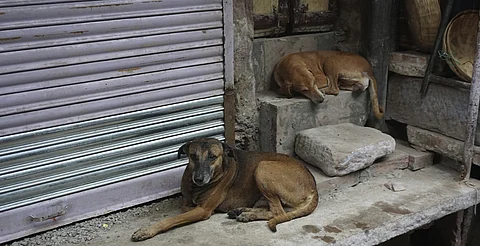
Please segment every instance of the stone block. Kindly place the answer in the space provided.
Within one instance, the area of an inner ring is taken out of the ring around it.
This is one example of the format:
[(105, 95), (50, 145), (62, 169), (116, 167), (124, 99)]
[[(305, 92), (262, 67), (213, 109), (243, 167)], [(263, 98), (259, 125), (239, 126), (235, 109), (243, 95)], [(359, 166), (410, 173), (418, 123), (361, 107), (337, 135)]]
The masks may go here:
[(349, 122), (361, 126), (365, 125), (366, 120), (370, 110), (367, 92), (358, 94), (347, 91), (340, 91), (338, 96), (327, 95), (325, 101), (320, 104), (315, 104), (306, 98), (282, 98), (272, 91), (259, 96), (260, 114), (260, 124), (259, 129), (260, 147), (262, 151), (269, 151), (294, 155), (294, 148), (295, 136), (299, 131), (320, 126)]
[(335, 192), (339, 192), (346, 188), (352, 187), (362, 182), (364, 182), (370, 179), (384, 175), (389, 175), (397, 171), (406, 169), (408, 165), (408, 155), (405, 153), (396, 149), (393, 153), (377, 160), (374, 164), (363, 170), (342, 176), (334, 177), (330, 177), (326, 175), (317, 167), (308, 164), (301, 160), (300, 160), (310, 171), (315, 178), (319, 195), (322, 196), (329, 195)]
[(389, 72), (390, 71), (397, 73), (401, 75), (417, 77), (424, 77), (428, 62), (430, 56), (427, 54), (414, 51), (403, 51), (401, 52), (390, 52), (389, 68)]
[[(393, 120), (409, 125), (432, 131), (437, 132), (449, 137), (464, 141), (466, 133), (467, 113), (469, 94), (468, 90), (432, 83), (430, 83), (427, 94), (422, 98), (420, 94), (420, 90), (423, 79), (397, 75), (389, 77), (388, 92), (386, 110), (386, 119)], [(480, 145), (480, 134), (477, 130), (475, 141), (476, 145)], [(478, 125), (476, 129), (480, 129)]]
[(398, 149), (408, 154), (409, 158), (408, 164), (408, 168), (413, 171), (419, 170), (431, 165), (433, 165), (433, 161), (434, 155), (432, 152), (424, 151), (420, 151), (414, 148), (410, 147), (408, 143), (406, 142), (401, 141), (397, 141), (397, 149)]
[(389, 174), (393, 173), (398, 170), (403, 170), (408, 167), (409, 159), (409, 155), (404, 152), (398, 149), (398, 145), (396, 143), (395, 147), (395, 151), (392, 153), (378, 159), (372, 165), (361, 171), (360, 175), (362, 180), (366, 178), (377, 177), (382, 175)]
[(297, 35), (277, 38), (262, 38), (254, 39), (253, 48), (254, 72), (257, 85), (256, 86), (256, 91), (258, 92), (270, 90), (272, 74), (274, 67), (281, 57), (287, 54), (297, 52), (319, 50), (334, 50), (336, 43), (334, 32), (325, 32), (323, 33), (301, 35)]
[[(407, 126), (407, 135), (409, 143), (450, 158), (457, 161), (463, 161), (463, 148), (464, 142), (443, 135), (432, 131), (427, 130), (412, 126)], [(473, 163), (480, 164), (480, 147), (474, 146)]]
[(310, 164), (319, 167), (327, 176), (342, 176), (359, 170), (372, 165), (375, 160), (393, 152), (395, 148), (395, 141), (392, 137), (373, 128), (359, 126), (349, 123), (344, 123), (335, 125), (326, 126), (305, 130), (298, 133), (295, 142), (295, 153), (306, 162)]

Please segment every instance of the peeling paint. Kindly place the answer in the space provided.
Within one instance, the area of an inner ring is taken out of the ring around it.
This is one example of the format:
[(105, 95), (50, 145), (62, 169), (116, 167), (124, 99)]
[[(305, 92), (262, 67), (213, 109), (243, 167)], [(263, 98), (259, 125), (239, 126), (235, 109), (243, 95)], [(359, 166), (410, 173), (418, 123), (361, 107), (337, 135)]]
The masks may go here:
[(131, 5), (134, 3), (125, 3), (121, 4), (116, 4), (100, 5), (95, 5), (85, 6), (73, 7), (70, 9), (79, 9), (94, 8), (111, 7), (117, 7), (127, 5)]
[(20, 39), (22, 37), (12, 37), (8, 38), (0, 38), (0, 41), (8, 41)]
[(130, 73), (136, 71), (136, 70), (140, 70), (142, 68), (137, 67), (135, 68), (130, 68), (118, 70), (120, 72), (126, 72)]

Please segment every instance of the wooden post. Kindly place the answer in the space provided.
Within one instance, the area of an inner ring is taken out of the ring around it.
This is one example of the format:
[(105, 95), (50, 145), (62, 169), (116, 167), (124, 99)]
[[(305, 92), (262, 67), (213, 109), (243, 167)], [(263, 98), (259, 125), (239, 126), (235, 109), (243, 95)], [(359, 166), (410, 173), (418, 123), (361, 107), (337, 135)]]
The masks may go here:
[(445, 8), (442, 12), (443, 14), (438, 30), (432, 54), (430, 56), (426, 72), (423, 81), (420, 92), (423, 98), (426, 95), (430, 81), (430, 76), (433, 70), (434, 66), (438, 59), (437, 53), (440, 48), (443, 38), (444, 33), (448, 24), (453, 6), (454, 0), (448, 0), (447, 4)]
[[(466, 140), (464, 144), (463, 161), (464, 166), (461, 175), (461, 179), (468, 180), (470, 175), (473, 155), (473, 150), (477, 123), (479, 106), (480, 96), (480, 35), (477, 35), (476, 54), (474, 63), (472, 80), (471, 84), (467, 119), (467, 127)], [(478, 25), (480, 29), (480, 21)]]
[[(384, 109), (386, 105), (386, 99), (388, 79), (388, 68), (390, 51), (391, 51), (390, 35), (392, 7), (392, 1), (378, 0), (370, 0), (369, 28), (367, 57), (372, 65), (374, 74), (377, 81), (379, 105)], [(384, 126), (384, 118), (379, 121), (374, 121), (369, 123), (369, 125), (373, 125), (375, 128), (380, 129)]]

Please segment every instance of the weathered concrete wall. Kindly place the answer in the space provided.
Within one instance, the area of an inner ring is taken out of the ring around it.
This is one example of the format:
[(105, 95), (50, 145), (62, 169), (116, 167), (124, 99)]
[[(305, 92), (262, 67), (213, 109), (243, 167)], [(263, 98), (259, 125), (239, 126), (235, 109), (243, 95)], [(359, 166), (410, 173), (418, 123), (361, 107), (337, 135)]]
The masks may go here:
[[(392, 119), (405, 124), (414, 126), (440, 133), (447, 136), (460, 140), (464, 140), (466, 133), (467, 110), (468, 104), (469, 94), (468, 90), (436, 84), (430, 84), (427, 95), (423, 98), (419, 94), (423, 78), (414, 78), (397, 75), (390, 78), (388, 92), (386, 114), (386, 119)], [(477, 131), (476, 136), (476, 145), (480, 145), (480, 135)]]
[(234, 45), (235, 49), (234, 58), (234, 82), (236, 93), (236, 124), (235, 135), (237, 147), (248, 150), (255, 150), (258, 145), (257, 141), (258, 121), (258, 116), (255, 97), (255, 78), (253, 70), (253, 39), (254, 35), (253, 22), (253, 0), (234, 0)]
[(366, 54), (368, 34), (368, 20), (369, 6), (368, 1), (360, 0), (336, 0), (338, 8), (338, 19), (335, 26), (336, 32), (337, 38), (340, 41), (337, 45), (339, 50), (357, 53), (364, 55)]

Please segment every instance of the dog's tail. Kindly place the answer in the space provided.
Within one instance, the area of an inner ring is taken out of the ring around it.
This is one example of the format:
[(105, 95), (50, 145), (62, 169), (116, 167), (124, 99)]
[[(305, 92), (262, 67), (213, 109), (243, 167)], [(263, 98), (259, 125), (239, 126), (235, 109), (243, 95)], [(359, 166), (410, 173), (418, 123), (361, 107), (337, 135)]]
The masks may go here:
[(316, 187), (314, 191), (313, 189), (313, 194), (307, 197), (306, 201), (300, 206), (298, 207), (294, 210), (288, 212), (282, 215), (275, 216), (271, 219), (268, 221), (268, 225), (271, 231), (275, 232), (277, 231), (276, 226), (278, 224), (300, 217), (308, 215), (313, 212), (316, 208), (318, 203), (318, 193), (316, 189)]
[(379, 105), (378, 99), (377, 86), (376, 79), (372, 76), (368, 75), (365, 71), (363, 74), (365, 76), (369, 79), (369, 90), (371, 105), (373, 112), (374, 115), (376, 119), (381, 119), (383, 116), (384, 109), (380, 106)]

